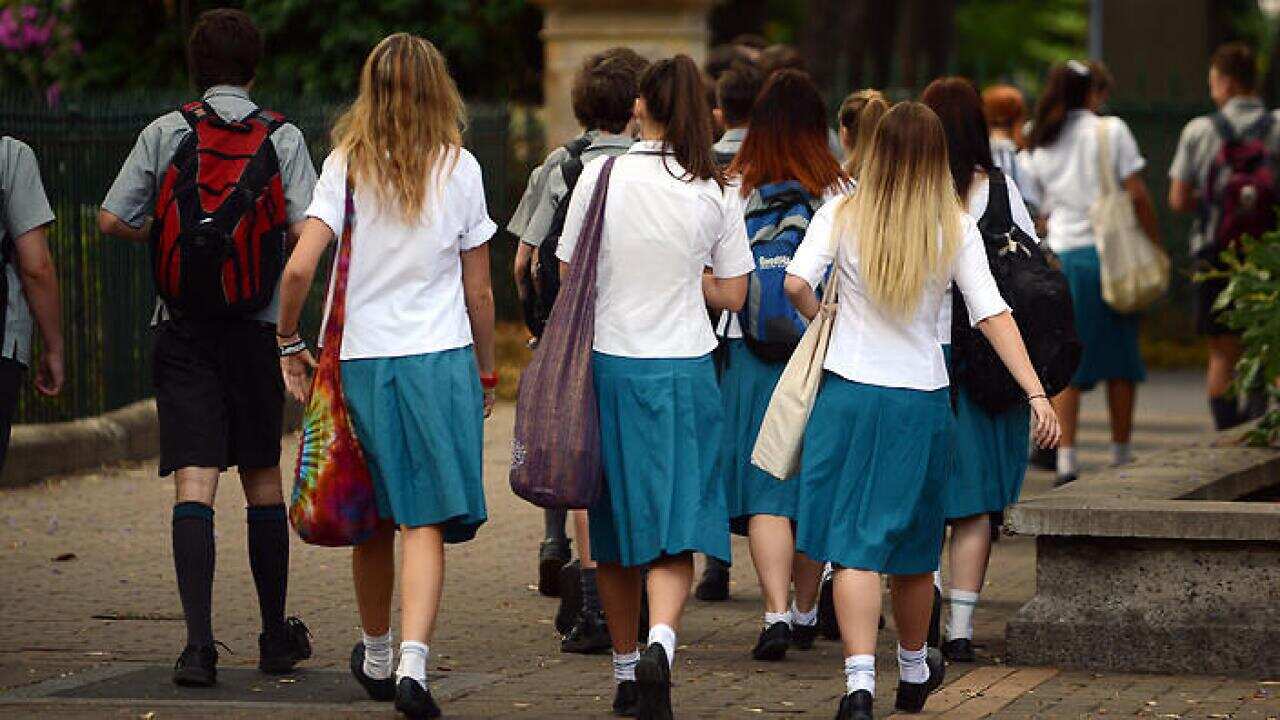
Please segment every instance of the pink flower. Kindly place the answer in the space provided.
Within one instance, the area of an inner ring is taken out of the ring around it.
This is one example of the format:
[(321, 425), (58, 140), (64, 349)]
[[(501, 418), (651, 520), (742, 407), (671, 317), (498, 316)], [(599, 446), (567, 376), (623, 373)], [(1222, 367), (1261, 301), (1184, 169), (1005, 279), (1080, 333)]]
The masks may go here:
[(23, 20), (30, 22), (34, 21), (38, 16), (38, 9), (33, 5), (23, 5), (20, 9), (20, 14)]

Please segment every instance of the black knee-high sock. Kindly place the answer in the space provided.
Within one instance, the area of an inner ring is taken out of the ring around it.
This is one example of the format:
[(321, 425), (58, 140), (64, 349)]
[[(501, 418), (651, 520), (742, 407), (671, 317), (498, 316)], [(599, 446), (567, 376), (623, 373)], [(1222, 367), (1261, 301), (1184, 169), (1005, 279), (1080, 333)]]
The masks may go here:
[(216, 555), (213, 528), (213, 510), (210, 506), (196, 502), (183, 502), (173, 506), (172, 541), (176, 575), (187, 628), (187, 644), (208, 645), (213, 643), (211, 623), (211, 599)]
[(546, 509), (544, 512), (544, 538), (562, 541), (567, 540), (566, 529), (565, 529), (568, 511), (563, 509)]
[(582, 595), (582, 609), (584, 613), (598, 613), (602, 611), (601, 601), (598, 592), (597, 579), (597, 573), (595, 568), (583, 568), (580, 576), (580, 580)]
[(283, 628), (289, 564), (289, 543), (286, 510), (283, 504), (259, 506), (249, 506), (247, 512), (249, 561), (258, 596), (264, 634)]

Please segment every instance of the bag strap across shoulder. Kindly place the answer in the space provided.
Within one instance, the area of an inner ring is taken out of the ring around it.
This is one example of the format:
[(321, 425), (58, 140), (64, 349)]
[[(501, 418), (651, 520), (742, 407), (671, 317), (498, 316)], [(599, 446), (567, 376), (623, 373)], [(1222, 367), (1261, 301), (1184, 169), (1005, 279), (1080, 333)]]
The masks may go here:
[(355, 214), (354, 201), (354, 184), (349, 170), (346, 179), (345, 204), (343, 226), (335, 254), (334, 269), (334, 280), (328, 318), (325, 326), (324, 347), (328, 351), (340, 354), (345, 320), (345, 304), (349, 273)]
[(1110, 119), (1099, 117), (1096, 129), (1096, 133), (1098, 145), (1099, 173), (1099, 180), (1103, 195), (1108, 195), (1118, 191), (1118, 186), (1114, 174), (1110, 145), (1110, 127), (1111, 123)]
[(979, 222), (980, 228), (990, 233), (1003, 235), (1010, 232), (1013, 228), (1013, 223), (1006, 176), (1001, 169), (993, 167), (988, 173), (988, 197), (987, 206)]

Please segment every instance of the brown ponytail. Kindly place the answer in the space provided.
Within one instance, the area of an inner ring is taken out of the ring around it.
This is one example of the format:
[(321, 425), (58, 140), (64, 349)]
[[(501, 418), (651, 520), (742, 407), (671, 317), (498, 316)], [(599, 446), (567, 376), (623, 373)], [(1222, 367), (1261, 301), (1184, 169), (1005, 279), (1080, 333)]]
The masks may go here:
[(693, 60), (687, 55), (682, 54), (656, 62), (644, 72), (640, 80), (640, 93), (644, 100), (650, 117), (664, 128), (663, 149), (673, 155), (685, 172), (680, 180), (713, 180), (723, 188), (723, 176), (712, 155), (711, 113), (707, 101), (707, 92), (700, 72)]

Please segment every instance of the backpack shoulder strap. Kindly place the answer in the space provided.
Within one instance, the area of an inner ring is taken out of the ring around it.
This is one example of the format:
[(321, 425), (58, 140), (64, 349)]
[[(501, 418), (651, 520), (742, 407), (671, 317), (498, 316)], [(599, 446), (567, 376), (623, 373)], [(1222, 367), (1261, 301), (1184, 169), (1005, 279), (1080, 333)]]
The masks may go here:
[[(1219, 135), (1224, 144), (1234, 141), (1236, 137), (1235, 131), (1228, 119), (1221, 111), (1217, 111), (1209, 116), (1216, 133)], [(1270, 113), (1264, 113), (1265, 117)]]
[(1004, 234), (1011, 231), (1013, 224), (1007, 184), (1004, 173), (998, 168), (993, 167), (988, 173), (988, 202), (979, 223), (982, 230), (995, 234)]
[(563, 145), (569, 155), (561, 161), (560, 167), (567, 189), (572, 191), (584, 168), (582, 155), (592, 143), (592, 139), (585, 134)]
[(1270, 111), (1265, 110), (1260, 118), (1250, 125), (1242, 134), (1246, 137), (1266, 141), (1271, 131), (1274, 124), (1274, 117)]

